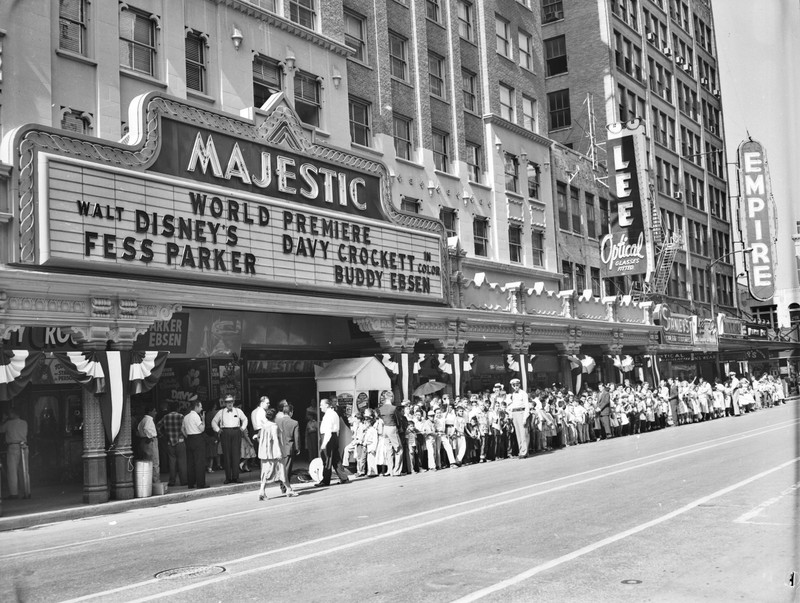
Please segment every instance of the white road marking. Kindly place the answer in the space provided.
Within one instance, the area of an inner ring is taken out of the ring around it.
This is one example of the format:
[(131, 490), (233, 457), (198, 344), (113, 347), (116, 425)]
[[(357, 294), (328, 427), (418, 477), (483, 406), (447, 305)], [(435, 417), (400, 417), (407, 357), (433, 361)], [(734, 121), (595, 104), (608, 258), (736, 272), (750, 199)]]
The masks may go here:
[[(545, 485), (594, 473), (661, 456), (670, 452), (681, 451), (693, 452), (697, 446), (706, 445), (696, 451), (703, 450), (778, 430), (799, 423), (796, 419), (769, 426), (760, 427), (733, 435), (725, 436), (702, 443), (695, 443), (672, 450), (627, 460), (612, 464), (529, 485), (483, 497), (457, 503), (448, 508), (466, 505)], [(225, 519), (253, 513), (253, 508), (231, 513), (200, 518), (188, 521), (116, 534), (34, 549), (4, 554), (0, 555), (1, 560), (42, 553), (73, 547), (81, 547), (107, 541), (155, 532), (162, 532), (169, 529), (181, 529), (187, 526)], [(295, 506), (302, 501), (302, 497), (291, 502), (286, 502), (280, 505), (269, 505), (262, 508), (266, 511), (282, 508), (287, 505)], [(438, 508), (386, 522), (394, 523), (440, 511)], [(347, 535), (369, 529), (373, 526), (360, 528), (331, 536)], [(0, 543), (4, 539), (4, 535), (0, 533)], [(667, 460), (675, 457), (670, 455)]]
[[(235, 564), (249, 561), (355, 534), (365, 530), (374, 531), (378, 528), (423, 517), (435, 513), (447, 512), (454, 508), (466, 505), (470, 506), (467, 510), (449, 514), (413, 525), (407, 525), (389, 532), (375, 535), (288, 559), (235, 572), (231, 571), (199, 582), (135, 599), (131, 603), (137, 603), (175, 595), (220, 582), (328, 555), (462, 517), (580, 485), (724, 445), (724, 442), (675, 453), (668, 456), (623, 468), (519, 496), (474, 507), (475, 503), (526, 490), (566, 479), (559, 478), (534, 485), (524, 486), (503, 492), (445, 506), (342, 532), (231, 560), (214, 562), (227, 568)], [(73, 599), (64, 602), (70, 603), (108, 596), (158, 583), (154, 578)], [(799, 457), (764, 473), (726, 489), (732, 490), (784, 466), (799, 461)], [(784, 427), (774, 427), (761, 433), (751, 433), (744, 438), (755, 437)], [(712, 495), (695, 502), (700, 505), (716, 496)], [(665, 520), (684, 510), (666, 515)], [(596, 472), (591, 470), (570, 477)], [(736, 441), (743, 439), (742, 435), (736, 435)]]
[(588, 554), (681, 515), (699, 506), (758, 480), (770, 474), (800, 461), (800, 456), (706, 496), (695, 500), (680, 508), (667, 514), (624, 531), (532, 568), (513, 577), (469, 594), (454, 601), (453, 603), (466, 603), (478, 600), (482, 598), (520, 583), (540, 573)]
[(799, 482), (777, 494), (779, 495), (763, 502), (734, 520), (734, 523), (759, 523), (762, 525), (783, 525), (781, 524), (770, 524), (762, 522), (753, 522), (751, 519), (761, 514), (766, 509), (779, 501), (786, 496), (792, 493), (800, 488), (800, 482)]

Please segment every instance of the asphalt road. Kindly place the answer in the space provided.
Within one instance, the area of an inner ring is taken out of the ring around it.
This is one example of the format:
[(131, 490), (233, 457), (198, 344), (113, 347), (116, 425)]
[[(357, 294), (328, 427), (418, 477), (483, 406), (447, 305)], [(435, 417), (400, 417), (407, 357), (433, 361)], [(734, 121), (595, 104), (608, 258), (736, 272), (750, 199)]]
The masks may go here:
[[(199, 500), (0, 534), (0, 601), (141, 601), (157, 599), (176, 601), (637, 601), (799, 601), (798, 588), (789, 585), (790, 573), (800, 573), (800, 405), (796, 402), (744, 416), (579, 446), (523, 460), (514, 459), (405, 477), (374, 478), (349, 485), (304, 489), (300, 498), (286, 499), (273, 486), (270, 500), (259, 503), (255, 491)], [(169, 577), (155, 577), (160, 572), (178, 569)]]

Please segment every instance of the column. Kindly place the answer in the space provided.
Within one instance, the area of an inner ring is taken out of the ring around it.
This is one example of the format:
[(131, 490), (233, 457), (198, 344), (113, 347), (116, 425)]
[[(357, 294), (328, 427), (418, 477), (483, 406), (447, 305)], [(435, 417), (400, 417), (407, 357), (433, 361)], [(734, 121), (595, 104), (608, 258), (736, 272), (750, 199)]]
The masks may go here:
[(84, 476), (83, 499), (84, 503), (91, 504), (103, 503), (109, 500), (105, 443), (106, 443), (105, 433), (100, 412), (100, 404), (96, 395), (83, 387), (82, 392), (83, 433), (83, 470)]
[(132, 431), (131, 419), (129, 374), (130, 368), (130, 350), (126, 349), (118, 352), (122, 357), (123, 383), (124, 397), (120, 427), (115, 446), (109, 449), (111, 474), (111, 497), (116, 500), (125, 500), (134, 498), (133, 469)]

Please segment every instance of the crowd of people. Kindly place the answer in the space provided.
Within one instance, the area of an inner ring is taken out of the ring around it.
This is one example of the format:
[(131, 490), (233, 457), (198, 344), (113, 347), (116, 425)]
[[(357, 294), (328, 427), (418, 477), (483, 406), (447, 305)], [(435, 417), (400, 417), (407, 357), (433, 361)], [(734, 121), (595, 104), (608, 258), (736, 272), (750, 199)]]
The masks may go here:
[(670, 378), (653, 387), (646, 383), (600, 384), (576, 394), (559, 386), (524, 392), (518, 379), (510, 380), (511, 391), (507, 392), (501, 383), (495, 384), (491, 392), (472, 393), (464, 396), (432, 395), (413, 401), (403, 400), (399, 407), (394, 406), (392, 392), (384, 392), (381, 405), (376, 409), (366, 408), (349, 418), (352, 440), (344, 450), (344, 465), (354, 463), (357, 475), (371, 477), (435, 470), (514, 457), (523, 458), (536, 453), (605, 439), (649, 432), (669, 427), (739, 415), (785, 403), (785, 390), (781, 381), (769, 375), (756, 379), (738, 378), (733, 372), (724, 380), (717, 379), (713, 384), (700, 377), (690, 381)]
[[(310, 462), (319, 455), (321, 466), (315, 485), (328, 486), (335, 471), (340, 483), (349, 483), (347, 465), (360, 477), (397, 476), (511, 458), (522, 458), (549, 450), (748, 413), (786, 402), (784, 383), (768, 374), (757, 379), (739, 378), (733, 373), (712, 383), (700, 377), (690, 381), (670, 378), (653, 387), (647, 383), (598, 384), (577, 394), (559, 385), (525, 392), (519, 379), (511, 379), (508, 392), (502, 383), (496, 383), (491, 390), (456, 396), (443, 392), (397, 403), (391, 391), (382, 392), (378, 406), (358, 408), (348, 417), (334, 400), (321, 400), (319, 422), (314, 408), (308, 409), (305, 424), (305, 447)], [(300, 430), (290, 403), (282, 399), (275, 409), (264, 395), (248, 418), (231, 395), (223, 398), (219, 408), (204, 414), (202, 403), (195, 398), (187, 413), (173, 408), (156, 422), (155, 407), (136, 426), (142, 458), (154, 460), (154, 481), (159, 479), (157, 438), (165, 443), (170, 485), (185, 484), (190, 488), (206, 488), (205, 473), (225, 470), (225, 483), (241, 483), (239, 474), (260, 466), (261, 480), (259, 499), (266, 499), (266, 485), (275, 481), (288, 496), (296, 495), (291, 486), (294, 459), (301, 451)], [(340, 433), (343, 422), (348, 422), (349, 433)], [(340, 438), (348, 442), (340, 456)]]

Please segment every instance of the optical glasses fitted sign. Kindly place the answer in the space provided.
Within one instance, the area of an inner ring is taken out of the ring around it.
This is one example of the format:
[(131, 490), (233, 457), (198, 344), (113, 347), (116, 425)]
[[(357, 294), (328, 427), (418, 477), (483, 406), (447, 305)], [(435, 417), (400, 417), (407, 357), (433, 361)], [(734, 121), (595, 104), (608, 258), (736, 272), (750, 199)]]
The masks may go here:
[[(254, 285), (385, 297), (441, 300), (444, 295), (442, 281), (442, 239), (432, 219), (429, 231), (414, 229), (397, 222), (384, 196), (382, 168), (378, 164), (316, 147), (304, 140), (292, 112), (284, 113), (257, 132), (251, 125), (207, 113), (214, 126), (234, 125), (233, 130), (253, 134), (253, 139), (181, 122), (163, 109), (180, 109), (183, 104), (158, 97), (150, 100), (163, 102), (151, 160), (139, 170), (51, 153), (38, 153), (39, 197), (38, 263), (104, 270), (121, 269), (142, 274), (171, 274), (188, 279), (241, 282)], [(319, 160), (319, 155), (342, 160), (338, 162)], [(367, 165), (372, 171), (355, 169)]]
[(609, 187), (612, 197), (611, 203), (610, 232), (601, 239), (600, 252), (606, 275), (611, 276), (644, 274), (646, 281), (653, 268), (653, 255), (648, 212), (644, 208), (646, 201), (646, 159), (644, 151), (644, 126), (638, 119), (622, 124), (612, 124), (608, 127)]

